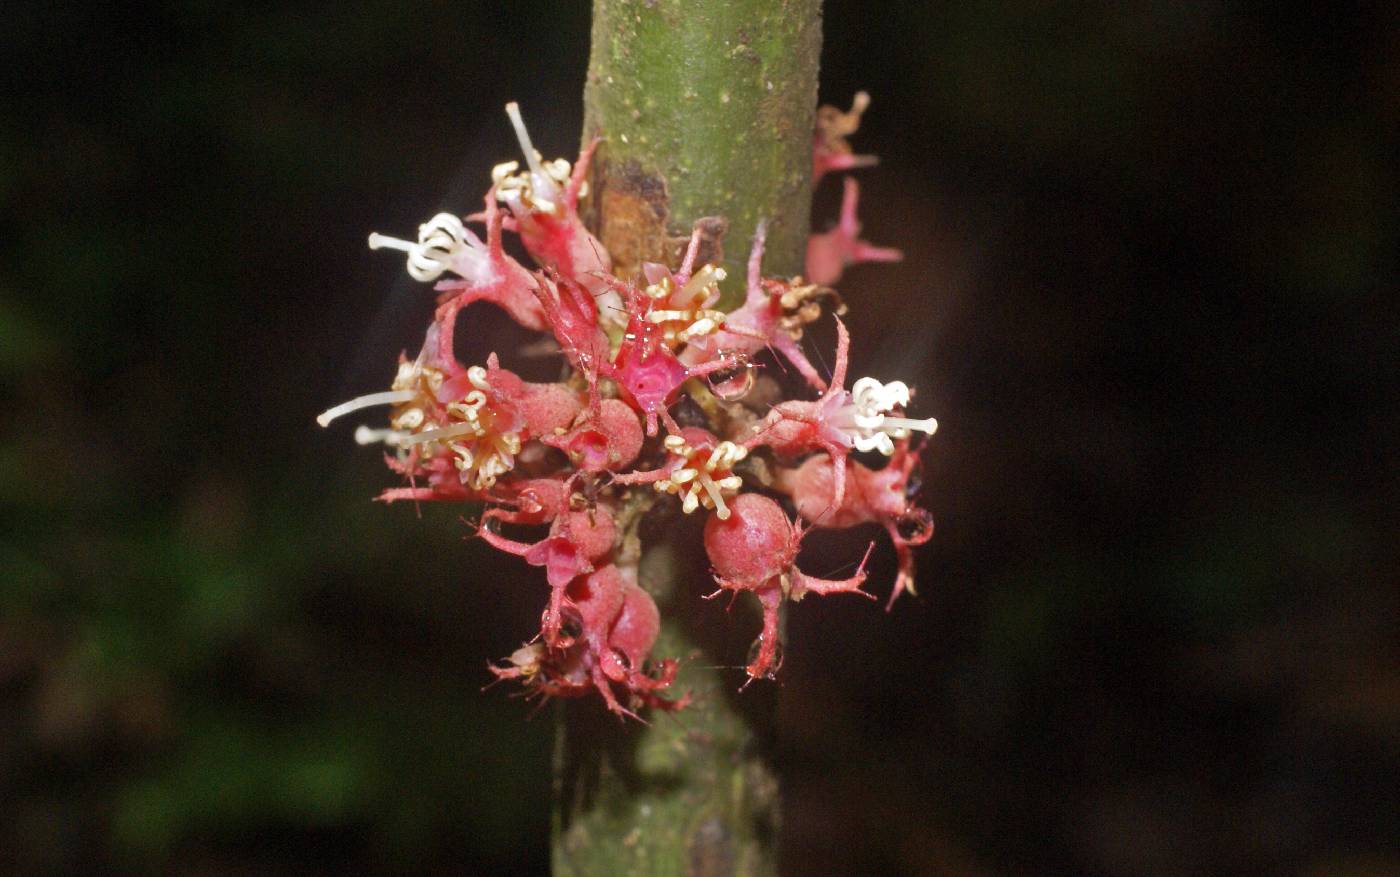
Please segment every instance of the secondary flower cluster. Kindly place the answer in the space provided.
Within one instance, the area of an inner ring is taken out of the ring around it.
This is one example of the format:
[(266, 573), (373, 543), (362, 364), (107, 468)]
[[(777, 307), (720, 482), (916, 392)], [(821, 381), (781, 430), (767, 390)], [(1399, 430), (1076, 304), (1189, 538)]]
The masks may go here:
[[(389, 406), (387, 428), (358, 427), (356, 442), (386, 446), (386, 462), (407, 484), (382, 492), (380, 499), (482, 503), (478, 535), (488, 544), (542, 569), (549, 591), (538, 634), (491, 671), (545, 697), (598, 693), (613, 712), (631, 717), (641, 705), (676, 710), (688, 697), (667, 698), (678, 663), (649, 657), (659, 631), (658, 607), (638, 580), (636, 527), (643, 514), (660, 502), (678, 502), (680, 512), (705, 514), (704, 543), (720, 592), (753, 592), (763, 610), (763, 626), (746, 669), (749, 680), (772, 677), (779, 667), (778, 607), (812, 593), (864, 592), (865, 558), (851, 577), (834, 581), (807, 575), (796, 566), (800, 543), (810, 530), (877, 523), (888, 532), (900, 560), (889, 603), (914, 585), (913, 548), (932, 536), (932, 518), (911, 501), (919, 486), (915, 433), (933, 434), (937, 423), (903, 416), (912, 392), (904, 383), (862, 378), (847, 388), (849, 336), (838, 315), (834, 372), (827, 381), (801, 350), (804, 328), (827, 311), (845, 312), (830, 285), (851, 262), (898, 260), (898, 251), (873, 247), (858, 238), (856, 182), (847, 177), (840, 224), (809, 242), (806, 278), (763, 278), (764, 225), (756, 228), (743, 305), (727, 312), (718, 307), (723, 268), (696, 264), (700, 241), (698, 228), (677, 270), (648, 262), (636, 281), (617, 278), (605, 248), (581, 223), (577, 208), (596, 141), (576, 161), (545, 162), (534, 149), (515, 103), (506, 107), (526, 160), (496, 166), (482, 212), (465, 219), (484, 224), (484, 240), (456, 215), (441, 213), (419, 227), (416, 241), (370, 234), (370, 248), (401, 250), (412, 278), (436, 285), (438, 306), (419, 353), (401, 359), (391, 388), (335, 406), (317, 418), (321, 425), (371, 406)], [(530, 383), (502, 366), (493, 352), (483, 365), (463, 366), (453, 352), (460, 311), (480, 300), (497, 305), (524, 327), (550, 334), (569, 367), (559, 383)], [(814, 141), (814, 173), (873, 165), (873, 157), (853, 155), (844, 138), (855, 130), (868, 99), (861, 93), (849, 113), (822, 108)], [(768, 393), (753, 392), (755, 359), (766, 350), (782, 358), (804, 379), (817, 398), (771, 402), (776, 382), (764, 380)], [(514, 233), (538, 267), (529, 270), (502, 249), (504, 233)], [(878, 469), (851, 458), (854, 451), (875, 451), (890, 459)]]

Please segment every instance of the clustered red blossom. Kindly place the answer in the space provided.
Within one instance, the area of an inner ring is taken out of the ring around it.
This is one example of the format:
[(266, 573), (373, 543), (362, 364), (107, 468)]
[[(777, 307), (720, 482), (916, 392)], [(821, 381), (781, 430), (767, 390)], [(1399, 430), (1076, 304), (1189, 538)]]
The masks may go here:
[[(706, 515), (703, 540), (720, 593), (753, 592), (764, 620), (746, 669), (749, 680), (774, 677), (780, 664), (778, 608), (809, 593), (865, 592), (867, 550), (851, 577), (835, 580), (810, 576), (796, 566), (801, 542), (811, 530), (879, 523), (893, 541), (900, 563), (888, 603), (914, 587), (913, 548), (932, 536), (932, 517), (912, 502), (920, 483), (914, 433), (932, 434), (937, 423), (903, 416), (913, 393), (904, 383), (862, 378), (846, 387), (850, 336), (838, 317), (845, 309), (830, 287), (849, 263), (899, 259), (899, 251), (875, 247), (858, 238), (856, 181), (848, 177), (839, 225), (810, 239), (805, 278), (763, 278), (764, 224), (755, 230), (743, 304), (727, 312), (719, 307), (723, 268), (696, 264), (702, 236), (698, 227), (677, 270), (649, 262), (635, 281), (616, 277), (604, 246), (583, 226), (577, 210), (596, 140), (576, 161), (544, 161), (534, 149), (516, 105), (506, 107), (526, 160), (496, 166), (482, 212), (464, 219), (444, 212), (420, 226), (416, 242), (371, 234), (369, 247), (404, 250), (411, 277), (435, 285), (439, 304), (418, 355), (402, 356), (390, 389), (351, 400), (320, 415), (320, 424), (371, 406), (389, 406), (387, 427), (358, 427), (356, 442), (386, 446), (386, 463), (406, 484), (383, 491), (379, 499), (483, 503), (478, 533), (486, 543), (542, 570), (548, 593), (538, 634), (491, 671), (542, 697), (599, 694), (612, 712), (631, 717), (641, 706), (678, 710), (689, 696), (667, 697), (678, 663), (649, 657), (661, 626), (657, 605), (638, 581), (636, 525), (650, 509), (664, 502)], [(527, 329), (549, 333), (567, 364), (563, 381), (532, 384), (502, 366), (493, 352), (483, 365), (462, 366), (452, 348), (461, 310), (478, 301), (492, 302)], [(823, 106), (814, 139), (814, 175), (875, 164), (874, 157), (853, 155), (847, 141), (870, 99), (861, 92), (848, 113)], [(817, 398), (763, 402), (752, 392), (754, 361), (766, 351), (793, 367)], [(825, 380), (802, 350), (803, 329), (826, 311), (833, 311), (838, 339), (832, 374)], [(503, 234), (514, 233), (538, 267), (532, 271), (503, 251)], [(856, 451), (883, 453), (889, 462), (876, 470), (851, 457)], [(465, 223), (484, 224), (484, 240)]]

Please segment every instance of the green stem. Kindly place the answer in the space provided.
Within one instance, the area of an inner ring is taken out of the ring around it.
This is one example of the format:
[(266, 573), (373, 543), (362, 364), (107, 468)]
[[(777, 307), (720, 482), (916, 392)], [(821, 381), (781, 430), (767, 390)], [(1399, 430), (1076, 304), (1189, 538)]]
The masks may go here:
[(801, 274), (809, 225), (811, 151), (821, 39), (820, 0), (595, 0), (590, 63), (585, 90), (584, 138), (605, 137), (594, 175), (593, 221), (621, 276), (635, 272), (641, 260), (674, 263), (697, 219), (719, 216), (729, 225), (721, 252), (704, 253), (730, 270), (726, 293), (734, 300), (742, 289), (743, 268), (757, 221), (769, 220), (765, 275)]
[[(727, 267), (724, 307), (741, 300), (745, 264), (758, 220), (769, 221), (764, 274), (800, 274), (808, 229), (812, 137), (821, 36), (819, 0), (595, 0), (591, 56), (585, 95), (585, 142), (604, 137), (594, 165), (589, 219), (623, 277), (635, 276), (643, 260), (675, 265), (696, 221), (711, 217), (700, 259)], [(565, 703), (557, 762), (553, 869), (560, 875), (673, 874), (775, 874), (778, 807), (777, 782), (767, 757), (777, 690), (769, 682), (736, 692), (758, 622), (743, 599), (727, 614), (724, 603), (699, 600), (711, 582), (700, 544), (699, 519), (642, 526), (641, 582), (656, 596), (664, 622), (654, 655), (683, 659), (674, 692), (690, 692), (693, 704), (675, 715), (651, 712), (649, 725), (621, 724), (589, 700)]]

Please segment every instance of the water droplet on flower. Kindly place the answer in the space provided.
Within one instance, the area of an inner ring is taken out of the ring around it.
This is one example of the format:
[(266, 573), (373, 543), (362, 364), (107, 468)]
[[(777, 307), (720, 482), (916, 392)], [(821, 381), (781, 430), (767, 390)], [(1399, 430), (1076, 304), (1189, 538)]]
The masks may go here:
[[(732, 402), (744, 398), (754, 387), (756, 376), (756, 368), (744, 355), (736, 355), (737, 363), (734, 367), (716, 371), (705, 377), (712, 392), (723, 401)], [(720, 356), (730, 355), (726, 352), (721, 351)]]
[(582, 627), (579, 619), (566, 615), (562, 620), (560, 626), (560, 631), (561, 635), (569, 640), (573, 640), (579, 637), (582, 632)]
[(932, 535), (934, 524), (931, 513), (922, 508), (914, 508), (896, 520), (896, 530), (904, 541), (917, 544), (927, 540)]

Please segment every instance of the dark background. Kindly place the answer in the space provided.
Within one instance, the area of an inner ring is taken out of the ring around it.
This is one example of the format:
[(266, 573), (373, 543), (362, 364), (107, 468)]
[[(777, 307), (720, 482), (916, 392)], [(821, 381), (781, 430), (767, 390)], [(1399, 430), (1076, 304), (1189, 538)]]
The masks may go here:
[[(863, 176), (867, 236), (907, 251), (902, 266), (855, 268), (845, 279), (856, 371), (919, 384), (919, 414), (939, 417), (923, 495), (940, 529), (921, 557), (921, 595), (888, 615), (862, 603), (808, 600), (793, 612), (780, 706), (788, 873), (1400, 874), (1400, 640), (1397, 636), (1397, 124), (1400, 120), (1400, 19), (1393, 4), (1320, 4), (1310, 18), (1244, 3), (1008, 4), (971, 0), (954, 4), (828, 4), (822, 98), (844, 106), (858, 87), (875, 96), (857, 147), (885, 160)], [(481, 694), (487, 660), (509, 653), (536, 625), (542, 592), (519, 563), (497, 563), (449, 508), (382, 507), (367, 500), (392, 479), (344, 428), (321, 432), (311, 418), (330, 403), (387, 385), (398, 349), (415, 346), (432, 305), (395, 258), (365, 249), (368, 230), (405, 235), (438, 209), (473, 210), (492, 164), (516, 152), (500, 107), (519, 99), (547, 156), (576, 150), (589, 15), (585, 3), (408, 4), (376, 2), (235, 7), (191, 2), (148, 8), (17, 4), (0, 27), (6, 95), (0, 117), (0, 570), (0, 863), (6, 871), (165, 870), (201, 873), (414, 870), (536, 874), (548, 865), (550, 721), (499, 688)], [(833, 216), (838, 186), (828, 179), (818, 199), (819, 226)], [(850, 554), (844, 543), (815, 549), (814, 566)], [(880, 548), (873, 575), (888, 583), (893, 557)], [(479, 352), (500, 344), (485, 316)]]

